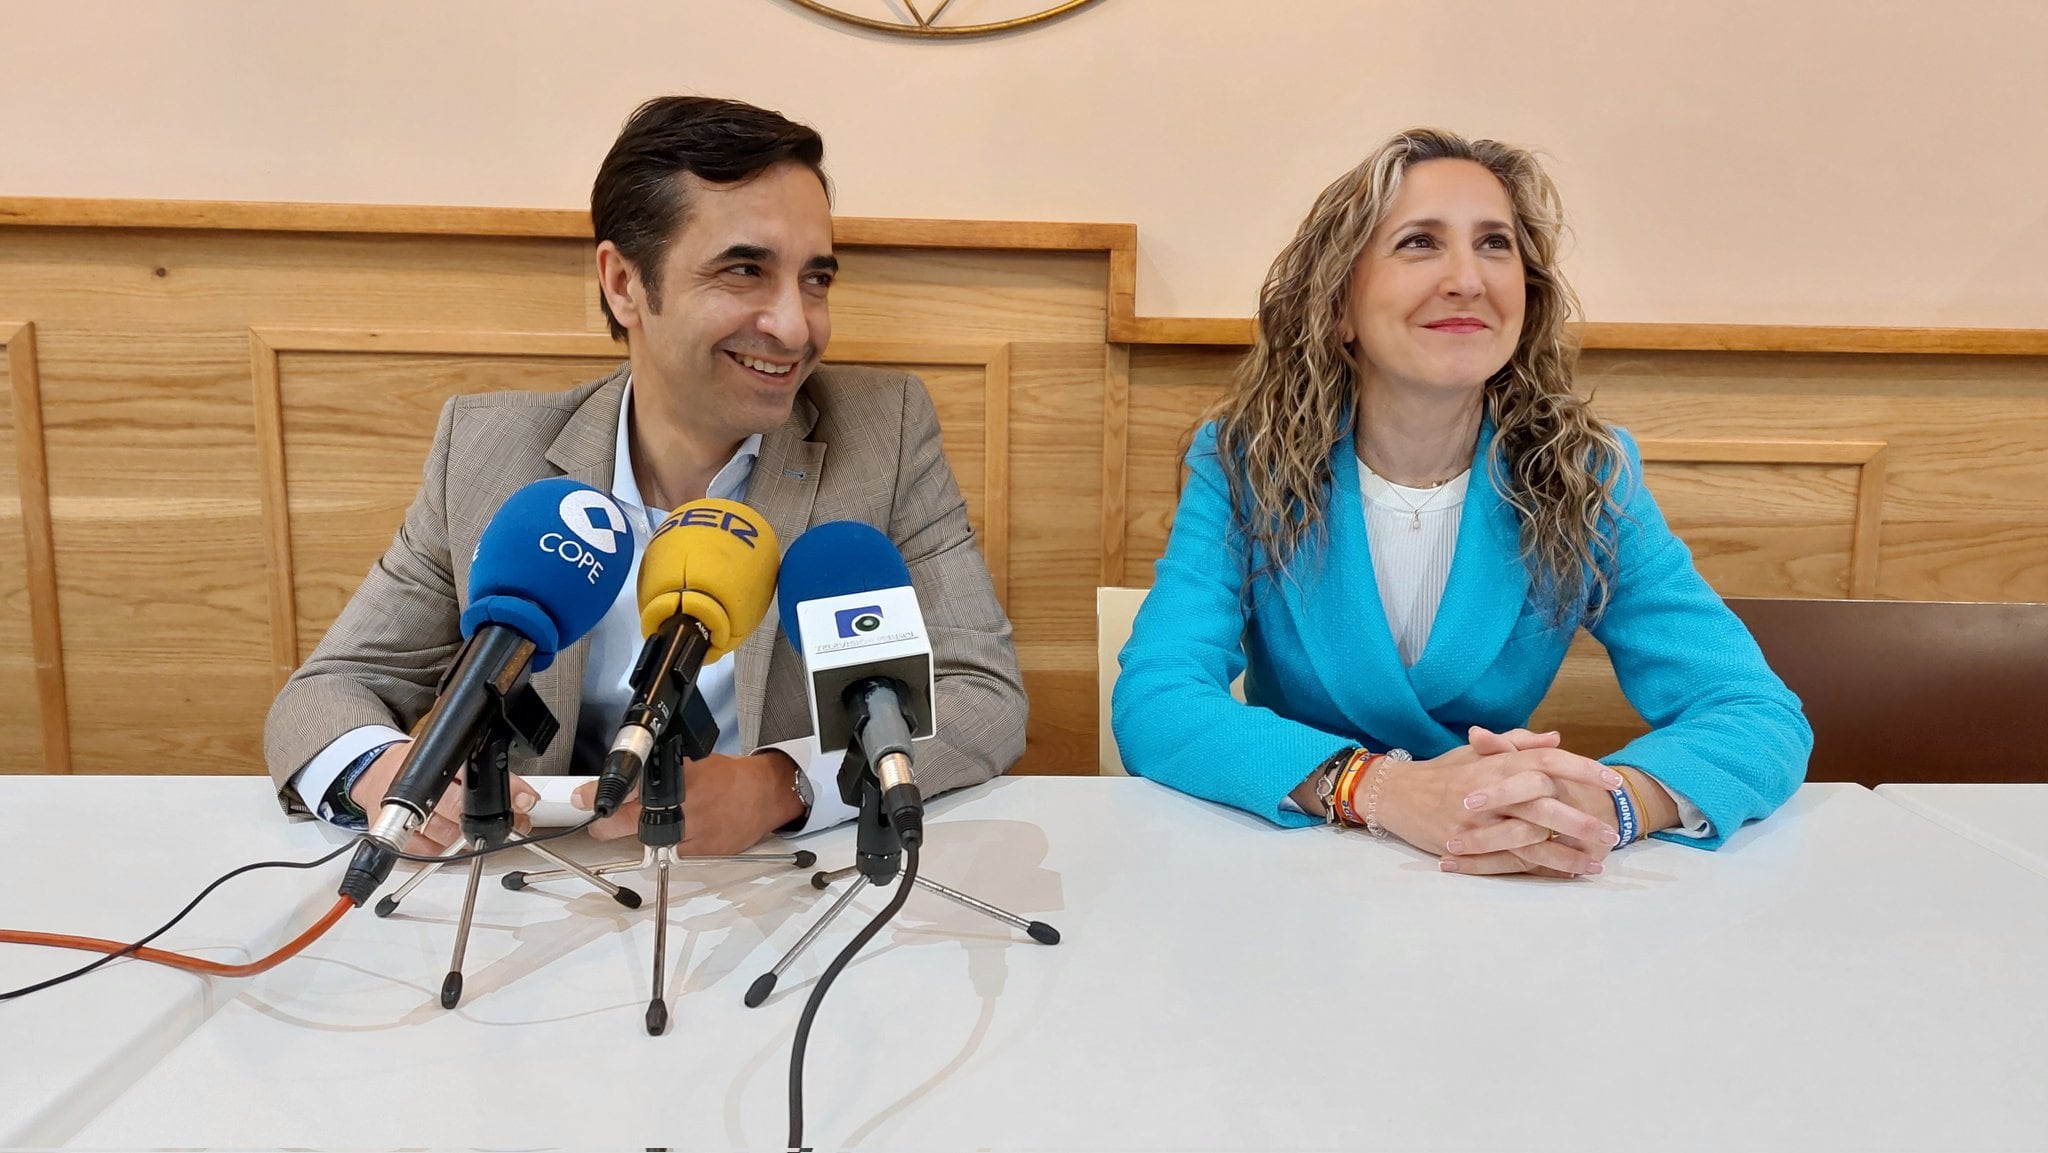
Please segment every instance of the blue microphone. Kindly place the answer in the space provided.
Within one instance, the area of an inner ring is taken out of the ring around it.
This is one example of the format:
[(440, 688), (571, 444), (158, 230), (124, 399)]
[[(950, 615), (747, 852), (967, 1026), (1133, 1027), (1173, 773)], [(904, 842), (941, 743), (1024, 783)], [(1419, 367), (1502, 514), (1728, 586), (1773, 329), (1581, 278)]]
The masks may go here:
[(429, 816), (445, 791), (501, 720), (533, 752), (543, 752), (560, 726), (527, 684), (531, 674), (549, 667), (559, 652), (592, 629), (622, 592), (636, 545), (621, 507), (608, 495), (565, 476), (532, 482), (512, 494), (485, 527), (471, 564), (467, 606), (459, 620), (464, 641), (383, 800), (381, 809), (345, 878), (340, 892), (360, 905), (389, 876), (394, 857)]
[(785, 552), (777, 583), (778, 613), (786, 636), (800, 654), (804, 651), (797, 609), (798, 604), (884, 589), (912, 587), (911, 576), (899, 550), (884, 533), (863, 522), (845, 520), (822, 523), (801, 534)]
[[(892, 540), (873, 527), (852, 520), (819, 524), (798, 537), (785, 552), (777, 584), (778, 608), (785, 635), (804, 662), (813, 724), (823, 753), (857, 745), (879, 781), (885, 813), (907, 847), (921, 843), (922, 804), (912, 769), (912, 742), (935, 734), (932, 650), (908, 568)], [(842, 794), (849, 804), (858, 803), (858, 793), (842, 778)]]
[(566, 476), (534, 481), (515, 492), (501, 507), (480, 538), (470, 570), (468, 606), (459, 623), (465, 641), (490, 624), (512, 629), (534, 644), (530, 672), (544, 671), (559, 652), (596, 626), (621, 592), (634, 558), (635, 542), (622, 510), (610, 496)]

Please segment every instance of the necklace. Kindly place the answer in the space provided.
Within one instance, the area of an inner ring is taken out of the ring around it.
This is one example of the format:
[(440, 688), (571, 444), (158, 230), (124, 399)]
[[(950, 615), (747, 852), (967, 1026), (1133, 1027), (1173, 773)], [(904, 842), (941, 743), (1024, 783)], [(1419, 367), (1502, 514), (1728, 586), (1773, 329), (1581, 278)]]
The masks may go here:
[(1421, 515), (1447, 488), (1449, 481), (1445, 480), (1432, 485), (1430, 495), (1418, 504), (1408, 500), (1399, 487), (1388, 481), (1387, 492), (1394, 496), (1411, 515), (1410, 531), (1419, 531), (1422, 524)]
[(1361, 456), (1360, 463), (1367, 473), (1382, 483), (1386, 490), (1411, 516), (1409, 527), (1411, 531), (1419, 531), (1422, 526), (1421, 514), (1470, 469), (1463, 469), (1449, 477), (1426, 486), (1430, 494), (1419, 502), (1411, 501), (1405, 494), (1404, 486), (1399, 485), (1379, 474), (1363, 461)]

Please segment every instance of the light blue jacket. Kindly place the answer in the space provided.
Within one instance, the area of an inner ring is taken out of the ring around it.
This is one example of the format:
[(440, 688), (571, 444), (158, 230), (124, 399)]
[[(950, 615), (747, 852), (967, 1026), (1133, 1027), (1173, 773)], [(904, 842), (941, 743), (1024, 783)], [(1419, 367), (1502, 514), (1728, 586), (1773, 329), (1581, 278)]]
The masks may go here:
[[(1295, 827), (1313, 820), (1280, 802), (1326, 758), (1344, 745), (1406, 748), (1420, 761), (1461, 745), (1471, 724), (1501, 731), (1525, 725), (1557, 674), (1576, 626), (1549, 626), (1520, 555), (1518, 518), (1489, 481), (1490, 421), (1480, 433), (1449, 580), (1424, 653), (1412, 668), (1402, 666), (1376, 589), (1352, 436), (1336, 444), (1323, 542), (1309, 538), (1279, 581), (1260, 581), (1249, 618), (1240, 604), (1244, 536), (1229, 525), (1227, 490), (1211, 426), (1203, 427), (1187, 457), (1191, 470), (1152, 589), (1137, 616), (1113, 696), (1113, 726), (1125, 765), (1131, 773)], [(1636, 443), (1624, 433), (1628, 470), (1615, 494), (1623, 509), (1616, 574), (1607, 610), (1590, 631), (1607, 648), (1621, 688), (1652, 730), (1603, 760), (1639, 768), (1689, 798), (1713, 823), (1710, 839), (1670, 838), (1713, 849), (1736, 827), (1774, 812), (1801, 784), (1813, 739), (1798, 700), (1769, 668), (1750, 634), (1694, 568), (1689, 550), (1670, 530), (1645, 485)], [(1248, 704), (1233, 700), (1228, 686), (1242, 671)]]

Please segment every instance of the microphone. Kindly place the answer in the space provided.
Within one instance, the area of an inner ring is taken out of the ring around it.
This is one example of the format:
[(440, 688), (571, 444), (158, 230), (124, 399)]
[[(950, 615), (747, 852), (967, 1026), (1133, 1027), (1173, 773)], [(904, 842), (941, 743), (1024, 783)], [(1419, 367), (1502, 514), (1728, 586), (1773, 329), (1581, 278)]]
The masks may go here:
[(702, 499), (685, 504), (668, 515), (649, 540), (639, 571), (638, 590), (645, 643), (631, 678), (632, 695), (600, 775), (592, 809), (599, 817), (611, 816), (624, 801), (677, 712), (703, 711), (694, 686), (703, 665), (718, 660), (738, 646), (767, 614), (779, 560), (779, 545), (765, 517), (743, 503), (720, 499)]
[(836, 751), (856, 743), (879, 780), (885, 812), (905, 846), (916, 846), (922, 840), (922, 801), (914, 778), (912, 742), (934, 736), (934, 676), (930, 643), (908, 569), (898, 549), (882, 532), (862, 522), (836, 521), (815, 526), (793, 542), (784, 558), (777, 591), (782, 630), (804, 662), (811, 715), (822, 753)]
[(621, 508), (606, 494), (565, 476), (532, 482), (513, 493), (492, 518), (480, 538), (469, 574), (469, 605), (459, 618), (464, 643), (437, 690), (437, 700), (415, 729), (415, 738), (344, 878), (340, 893), (360, 906), (388, 876), (399, 852), (500, 720), (536, 752), (544, 750), (560, 725), (528, 684), (530, 674), (546, 669), (560, 651), (592, 629), (621, 593), (636, 548)]

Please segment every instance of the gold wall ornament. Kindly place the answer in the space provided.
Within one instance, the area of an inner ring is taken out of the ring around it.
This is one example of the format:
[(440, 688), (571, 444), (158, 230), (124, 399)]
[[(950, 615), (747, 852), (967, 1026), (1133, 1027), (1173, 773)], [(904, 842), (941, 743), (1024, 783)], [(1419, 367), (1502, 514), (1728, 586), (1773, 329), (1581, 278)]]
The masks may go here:
[[(920, 38), (964, 38), (1009, 31), (1048, 21), (1095, 3), (1099, 0), (1064, 0), (1055, 4), (1044, 0), (1011, 0), (997, 5), (1016, 13), (1006, 18), (975, 23), (941, 23), (954, 0), (837, 0), (836, 4), (815, 0), (789, 0), (803, 8), (840, 23), (881, 32)], [(991, 0), (970, 0), (963, 7), (986, 6)], [(860, 15), (861, 9), (871, 9), (876, 15)]]

